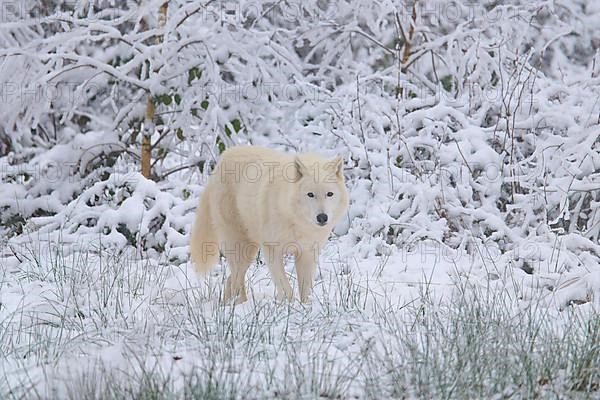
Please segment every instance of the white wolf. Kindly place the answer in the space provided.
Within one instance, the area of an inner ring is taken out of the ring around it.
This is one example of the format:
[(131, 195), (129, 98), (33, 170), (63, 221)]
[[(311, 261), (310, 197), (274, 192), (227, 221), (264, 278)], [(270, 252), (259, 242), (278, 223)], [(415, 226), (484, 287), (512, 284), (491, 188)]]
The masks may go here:
[(269, 267), (277, 292), (277, 298), (291, 300), (293, 296), (291, 286), (284, 270), (284, 256), (294, 256), (301, 302), (307, 302), (312, 288), (318, 254), (335, 224), (346, 211), (348, 204), (348, 196), (344, 181), (342, 156), (329, 160), (315, 154), (290, 155), (266, 148), (250, 146), (228, 148), (222, 155), (201, 196), (191, 236), (191, 258), (199, 272), (206, 273), (218, 262), (220, 253), (224, 254), (230, 268), (230, 274), (227, 280), (223, 298), (225, 302), (235, 297), (237, 304), (247, 301), (245, 278), (246, 271), (261, 249)]

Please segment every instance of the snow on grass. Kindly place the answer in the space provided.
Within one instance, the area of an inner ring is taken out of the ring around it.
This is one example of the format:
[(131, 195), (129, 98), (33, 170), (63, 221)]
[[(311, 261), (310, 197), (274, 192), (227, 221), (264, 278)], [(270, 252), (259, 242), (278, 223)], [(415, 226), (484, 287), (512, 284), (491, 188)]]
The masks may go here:
[(56, 398), (79, 399), (114, 398), (187, 398), (194, 399), (249, 398), (505, 398), (509, 397), (594, 398), (600, 388), (600, 322), (597, 297), (568, 304), (553, 301), (559, 291), (527, 283), (535, 278), (482, 271), (472, 257), (449, 258), (424, 248), (363, 260), (343, 259), (335, 246), (322, 255), (311, 305), (276, 303), (266, 266), (254, 264), (249, 271), (249, 302), (235, 307), (219, 303), (226, 269), (221, 265), (207, 279), (199, 279), (188, 265), (175, 266), (162, 259), (153, 259), (127, 252), (94, 251), (91, 243), (73, 252), (73, 246), (44, 246), (36, 242), (4, 250), (0, 278), (0, 398)]

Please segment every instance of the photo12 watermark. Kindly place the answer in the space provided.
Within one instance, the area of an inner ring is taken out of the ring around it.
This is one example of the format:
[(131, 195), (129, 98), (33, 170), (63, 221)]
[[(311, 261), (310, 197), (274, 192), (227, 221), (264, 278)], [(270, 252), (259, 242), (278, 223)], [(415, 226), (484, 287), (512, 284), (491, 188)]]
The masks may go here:
[[(15, 165), (4, 162), (0, 162), (0, 181), (4, 182), (30, 186), (38, 184), (42, 182), (56, 184), (61, 182), (68, 183), (76, 183), (81, 181), (81, 163), (78, 161), (48, 161), (41, 163), (26, 163)], [(110, 168), (110, 177), (111, 183), (117, 186), (129, 183), (134, 183), (138, 182), (140, 178), (139, 167), (128, 162), (127, 164), (116, 164)]]
[(105, 0), (73, 0), (44, 2), (38, 1), (9, 0), (0, 2), (0, 23), (6, 23), (25, 22), (29, 24), (34, 23), (42, 25), (57, 23), (86, 23), (99, 23), (111, 21), (128, 21), (135, 22), (139, 17), (141, 11), (139, 2), (128, 0), (123, 1)]

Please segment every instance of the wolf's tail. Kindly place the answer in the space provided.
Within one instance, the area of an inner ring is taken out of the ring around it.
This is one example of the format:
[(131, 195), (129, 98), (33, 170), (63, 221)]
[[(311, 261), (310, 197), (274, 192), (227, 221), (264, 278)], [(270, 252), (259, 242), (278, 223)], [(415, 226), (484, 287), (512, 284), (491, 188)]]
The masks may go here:
[(219, 249), (218, 239), (215, 232), (215, 228), (211, 220), (210, 206), (207, 185), (201, 196), (199, 205), (196, 211), (196, 217), (192, 229), (190, 247), (191, 259), (199, 273), (207, 273), (218, 262), (220, 254)]

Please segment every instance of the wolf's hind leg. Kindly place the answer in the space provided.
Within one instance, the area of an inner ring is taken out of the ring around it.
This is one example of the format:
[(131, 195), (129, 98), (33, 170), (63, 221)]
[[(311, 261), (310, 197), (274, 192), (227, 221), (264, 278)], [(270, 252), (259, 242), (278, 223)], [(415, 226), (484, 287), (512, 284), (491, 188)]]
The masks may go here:
[(258, 246), (249, 242), (235, 242), (229, 247), (225, 246), (225, 249), (234, 249), (236, 250), (226, 255), (227, 261), (230, 268), (230, 274), (226, 282), (224, 291), (223, 300), (226, 303), (235, 298), (235, 303), (240, 304), (247, 301), (245, 278), (248, 269), (250, 265), (256, 258), (258, 251)]

